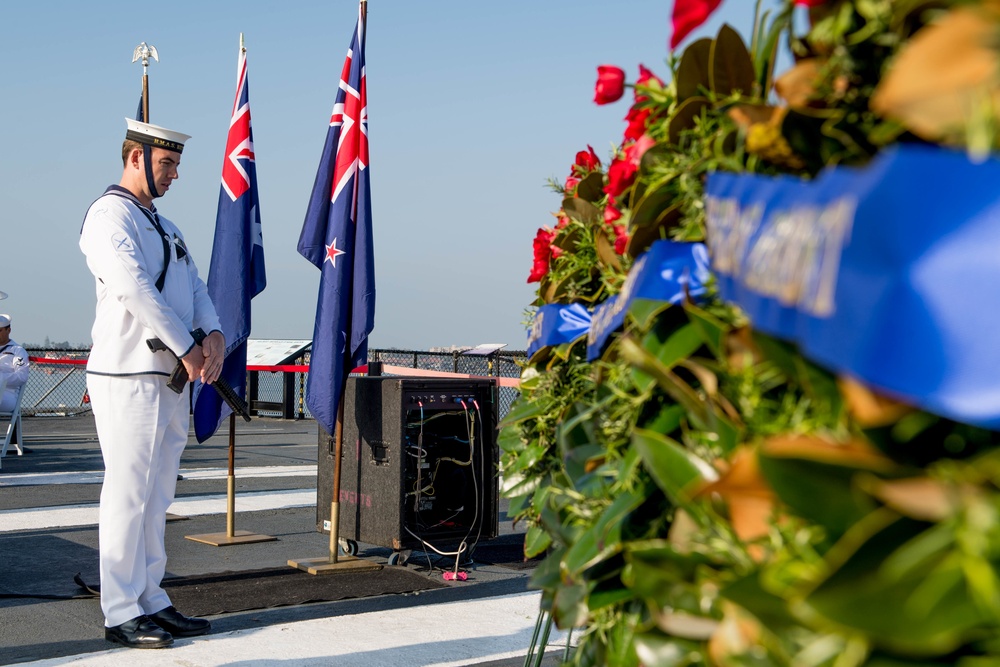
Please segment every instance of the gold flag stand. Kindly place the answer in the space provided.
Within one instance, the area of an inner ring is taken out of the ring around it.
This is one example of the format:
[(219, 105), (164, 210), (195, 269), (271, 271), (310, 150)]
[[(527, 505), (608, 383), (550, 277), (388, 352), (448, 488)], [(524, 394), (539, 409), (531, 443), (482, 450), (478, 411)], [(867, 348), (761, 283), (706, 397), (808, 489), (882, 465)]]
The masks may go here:
[(277, 541), (276, 537), (235, 530), (235, 476), (234, 472), (235, 444), (235, 413), (231, 413), (229, 423), (229, 450), (227, 492), (227, 529), (225, 533), (215, 533), (191, 535), (184, 536), (186, 539), (216, 547), (272, 541)]
[(330, 523), (329, 556), (306, 559), (289, 559), (287, 562), (289, 566), (306, 572), (313, 575), (380, 570), (382, 565), (347, 555), (338, 554), (339, 538), (339, 501), (341, 481), (341, 470), (343, 418), (343, 392), (342, 390), (335, 430), (334, 473)]

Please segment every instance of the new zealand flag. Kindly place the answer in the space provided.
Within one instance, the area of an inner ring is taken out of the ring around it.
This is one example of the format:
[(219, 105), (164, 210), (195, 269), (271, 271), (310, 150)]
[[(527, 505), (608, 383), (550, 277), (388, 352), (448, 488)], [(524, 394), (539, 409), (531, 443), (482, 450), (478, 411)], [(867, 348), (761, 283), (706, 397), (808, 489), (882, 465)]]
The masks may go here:
[[(226, 147), (212, 256), (207, 283), (208, 292), (220, 318), (227, 345), (226, 356), (221, 374), (242, 398), (246, 397), (247, 340), (251, 330), (251, 299), (265, 288), (266, 282), (250, 111), (245, 49), (240, 48), (237, 89)], [(211, 386), (201, 386), (200, 382), (195, 385), (194, 420), (195, 432), (198, 442), (203, 442), (214, 434), (222, 422), (232, 411)]]
[(364, 15), (359, 19), (345, 62), (318, 171), (297, 248), (300, 253), (322, 271), (321, 275), (307, 388), (307, 404), (313, 416), (329, 433), (333, 433), (341, 396), (350, 370), (367, 361), (367, 339), (374, 326), (375, 290), (369, 171), (368, 129), (366, 95)]

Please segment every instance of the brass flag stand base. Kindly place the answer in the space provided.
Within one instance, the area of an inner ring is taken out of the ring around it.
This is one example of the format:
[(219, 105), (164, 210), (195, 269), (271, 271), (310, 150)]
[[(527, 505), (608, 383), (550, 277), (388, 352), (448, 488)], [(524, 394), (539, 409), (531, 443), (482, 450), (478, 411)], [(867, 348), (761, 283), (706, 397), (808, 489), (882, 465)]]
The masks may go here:
[(326, 558), (319, 558), (299, 560), (288, 560), (288, 565), (306, 572), (312, 575), (319, 575), (351, 572), (372, 571), (382, 569), (381, 565), (359, 558), (348, 556), (340, 556), (335, 563)]
[(338, 554), (339, 534), (339, 500), (341, 481), (341, 474), (343, 399), (341, 397), (335, 428), (334, 469), (333, 490), (331, 507), (330, 524), (329, 556), (306, 559), (290, 559), (286, 562), (291, 567), (302, 570), (312, 575), (317, 575), (350, 572), (370, 571), (382, 569), (381, 565), (351, 556)]
[[(370, 571), (382, 569), (381, 565), (351, 556), (338, 554), (338, 546), (339, 502), (335, 500), (331, 506), (330, 556), (326, 557), (294, 560), (290, 558), (287, 562), (290, 567), (299, 569), (313, 575), (317, 575), (350, 572)], [(337, 450), (338, 457), (340, 449), (338, 445)]]
[(227, 531), (223, 533), (215, 533), (191, 535), (186, 535), (185, 539), (217, 547), (262, 542), (277, 541), (277, 537), (255, 534), (248, 531), (234, 530), (235, 522), (235, 486), (234, 463), (235, 437), (235, 413), (231, 413), (230, 418), (229, 445), (229, 467), (227, 485)]

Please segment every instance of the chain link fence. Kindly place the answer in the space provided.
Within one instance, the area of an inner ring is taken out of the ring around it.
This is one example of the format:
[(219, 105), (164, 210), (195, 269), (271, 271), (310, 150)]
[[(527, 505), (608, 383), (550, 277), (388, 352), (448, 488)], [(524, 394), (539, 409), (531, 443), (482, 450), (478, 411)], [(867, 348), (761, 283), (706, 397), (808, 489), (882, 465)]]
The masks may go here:
[[(79, 351), (27, 349), (29, 356), (37, 359), (32, 365), (22, 401), (22, 414), (28, 416), (62, 416), (82, 413), (90, 409), (86, 388), (85, 362), (89, 353), (85, 350)], [(523, 352), (496, 351), (487, 355), (464, 354), (461, 350), (444, 352), (378, 349), (369, 351), (368, 362), (380, 362), (384, 365), (497, 378), (518, 378), (527, 355)], [(248, 375), (248, 394), (253, 412), (261, 416), (295, 419), (311, 418), (305, 401), (307, 373), (303, 372), (251, 371)], [(499, 386), (498, 391), (498, 416), (504, 418), (519, 393), (516, 387)], [(310, 356), (306, 352), (295, 364), (308, 365)]]

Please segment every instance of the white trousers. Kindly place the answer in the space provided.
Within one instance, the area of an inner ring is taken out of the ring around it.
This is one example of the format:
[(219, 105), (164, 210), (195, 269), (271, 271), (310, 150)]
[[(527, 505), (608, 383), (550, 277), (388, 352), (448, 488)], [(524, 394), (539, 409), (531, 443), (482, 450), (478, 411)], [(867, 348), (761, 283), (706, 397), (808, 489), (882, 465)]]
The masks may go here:
[(8, 391), (0, 388), (0, 412), (12, 412), (16, 403), (17, 394), (16, 390), (12, 389)]
[(181, 455), (187, 442), (189, 418), (188, 389), (179, 395), (166, 388), (166, 378), (157, 376), (112, 377), (88, 375), (87, 383), (105, 467), (100, 503), (99, 527), (101, 602), (106, 627), (116, 626), (142, 614), (156, 613), (172, 604), (160, 584), (165, 572), (167, 559), (164, 544), (166, 510), (173, 501)]

